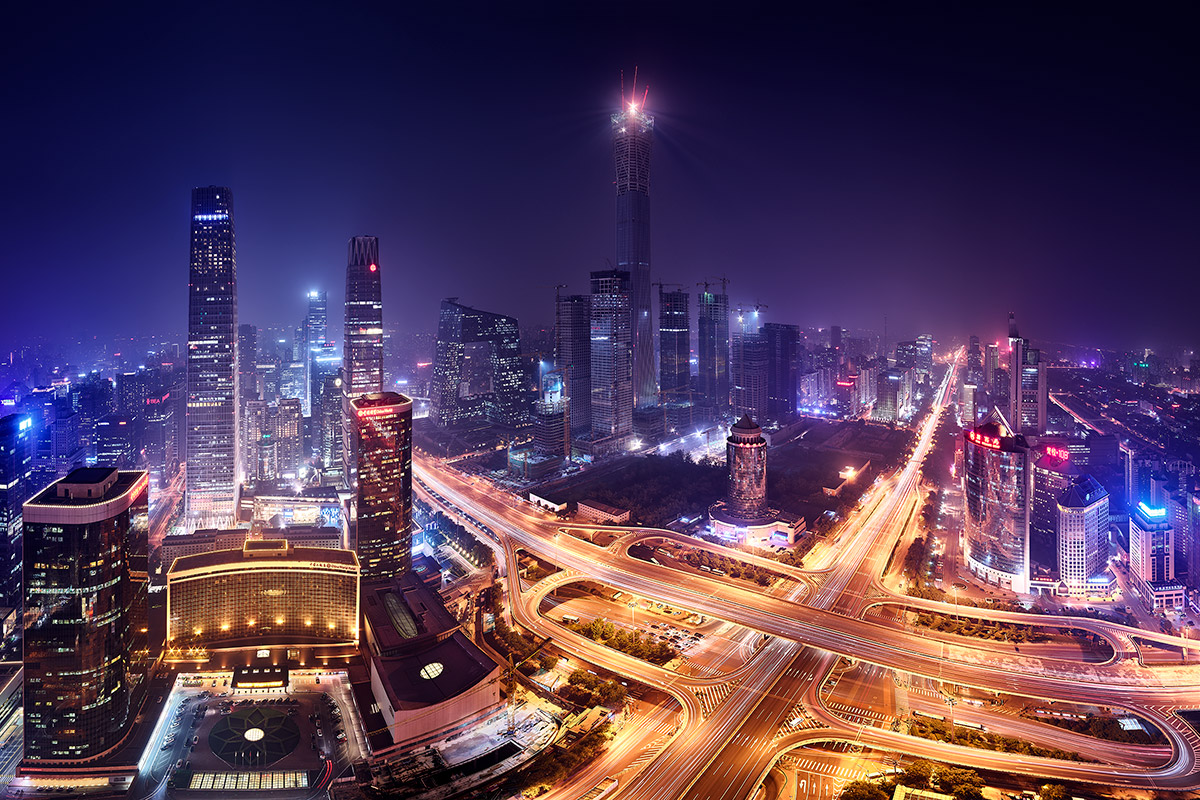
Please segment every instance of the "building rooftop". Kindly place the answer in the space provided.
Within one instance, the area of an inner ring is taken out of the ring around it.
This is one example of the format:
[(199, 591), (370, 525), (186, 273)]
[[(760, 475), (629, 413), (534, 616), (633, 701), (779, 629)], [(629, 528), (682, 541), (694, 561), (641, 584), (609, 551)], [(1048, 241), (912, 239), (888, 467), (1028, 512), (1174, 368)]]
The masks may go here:
[(309, 562), (358, 567), (357, 556), (352, 551), (309, 547), (291, 547), (262, 551), (258, 547), (278, 548), (285, 540), (247, 542), (248, 548), (215, 551), (188, 555), (178, 557), (170, 569), (170, 575), (192, 570), (226, 566), (244, 566), (248, 568), (282, 562), (304, 563)]
[(736, 423), (731, 427), (734, 429), (749, 431), (761, 430), (760, 426), (753, 422), (748, 413), (747, 413)]
[(1063, 493), (1059, 501), (1060, 505), (1066, 508), (1084, 508), (1092, 505), (1109, 495), (1103, 486), (1091, 475), (1084, 474), (1074, 480)]
[(72, 470), (67, 476), (51, 484), (28, 501), (27, 506), (90, 506), (121, 497), (148, 475), (143, 471), (122, 471), (109, 467), (91, 467)]
[(438, 595), (424, 584), (421, 576), (410, 573), (396, 580), (374, 581), (362, 587), (362, 613), (381, 654), (386, 657), (397, 656), (414, 651), (419, 651), (436, 640), (447, 637), (459, 628), (459, 624), (444, 607)]
[(379, 659), (379, 672), (386, 677), (388, 694), (394, 699), (396, 710), (418, 708), (439, 703), (462, 693), (479, 683), (498, 666), (491, 660), (460, 631), (455, 631), (453, 635), (419, 651), (402, 656)]

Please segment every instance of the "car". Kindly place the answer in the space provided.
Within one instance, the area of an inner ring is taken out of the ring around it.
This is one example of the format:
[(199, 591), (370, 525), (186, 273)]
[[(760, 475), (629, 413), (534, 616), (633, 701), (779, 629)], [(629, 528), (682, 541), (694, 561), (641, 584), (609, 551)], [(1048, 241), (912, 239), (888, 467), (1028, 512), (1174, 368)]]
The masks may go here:
[(193, 737), (192, 744), (194, 746), (198, 744), (198, 739), (199, 739), (198, 735), (197, 735)]
[(338, 741), (346, 741), (347, 739), (347, 735), (343, 732), (339, 732), (336, 737)]
[(178, 759), (175, 765), (175, 769), (177, 769), (177, 770), (181, 768), (183, 764), (183, 759), (181, 758), (179, 759)]

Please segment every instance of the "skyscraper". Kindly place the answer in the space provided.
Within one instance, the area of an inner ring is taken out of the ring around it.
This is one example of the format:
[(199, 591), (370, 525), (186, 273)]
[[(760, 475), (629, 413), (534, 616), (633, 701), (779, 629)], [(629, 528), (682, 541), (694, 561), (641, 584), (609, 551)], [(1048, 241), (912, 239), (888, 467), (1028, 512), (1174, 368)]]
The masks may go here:
[[(1029, 347), (1028, 341), (1017, 336), (1012, 339), (1009, 375), (1009, 400), (1011, 411), (1011, 418), (1017, 432), (1028, 435), (1040, 435), (1046, 432), (1048, 397), (1048, 386), (1046, 376), (1046, 364), (1042, 360), (1038, 349)], [(1015, 334), (1015, 327), (1010, 314), (1010, 331)]]
[(726, 293), (717, 294), (707, 291), (707, 285), (706, 290), (698, 295), (698, 348), (699, 368), (697, 385), (699, 401), (709, 416), (714, 419), (727, 413), (730, 401), (729, 350), (729, 299)]
[(794, 325), (778, 323), (765, 323), (761, 331), (766, 340), (767, 356), (767, 389), (768, 401), (767, 416), (777, 421), (784, 421), (789, 419), (795, 414), (797, 393), (797, 349), (799, 337), (799, 328)]
[(634, 89), (628, 101), (622, 92), (622, 108), (611, 117), (616, 179), (616, 207), (617, 269), (630, 273), (630, 330), (632, 353), (633, 402), (639, 407), (656, 405), (658, 401), (652, 338), (650, 254), (651, 249), (649, 184), (650, 176), (650, 160), (653, 140), (654, 118), (646, 114), (643, 106), (644, 98), (636, 98), (636, 77)]
[(690, 398), (690, 374), (689, 361), (690, 351), (689, 294), (682, 289), (667, 291), (664, 286), (659, 285), (659, 342), (660, 346), (659, 381), (663, 401), (669, 403), (687, 402)]
[(768, 514), (766, 476), (767, 445), (761, 429), (747, 414), (731, 427), (727, 442), (728, 485), (726, 506), (728, 513), (738, 519), (749, 520), (764, 519)]
[(1061, 581), (1065, 583), (1072, 595), (1081, 596), (1086, 594), (1089, 579), (1103, 572), (1108, 553), (1109, 504), (1107, 491), (1090, 475), (1082, 475), (1075, 479), (1063, 493), (1057, 504), (1058, 518), (1058, 569)]
[(257, 370), (258, 348), (258, 330), (256, 326), (249, 324), (238, 324), (238, 353), (239, 393), (240, 400), (239, 411), (244, 405), (245, 401), (260, 398), (260, 391)]
[(236, 258), (231, 191), (225, 187), (196, 187), (192, 193), (187, 370), (186, 468), (186, 511), (190, 529), (232, 517), (237, 479), (239, 398)]
[(965, 558), (970, 570), (982, 579), (1018, 593), (1029, 592), (1029, 531), (1031, 508), (1031, 474), (1028, 449), (1024, 437), (1016, 434), (998, 411), (993, 411), (978, 427), (964, 432), (962, 477), (966, 508), (965, 531)]
[(19, 608), (21, 601), (21, 570), (23, 521), (22, 506), (35, 490), (32, 484), (32, 453), (33, 421), (27, 414), (10, 414), (0, 419), (0, 549), (0, 605), (10, 608)]
[(313, 360), (319, 349), (325, 345), (327, 337), (327, 295), (325, 291), (312, 290), (307, 293), (308, 308), (304, 324), (304, 351), (301, 355), (305, 365), (305, 388), (301, 398), (304, 417), (312, 416), (313, 394)]
[(381, 392), (383, 381), (383, 344), (381, 274), (378, 255), (378, 238), (371, 236), (360, 236), (349, 239), (346, 279), (345, 320), (343, 347), (343, 475), (347, 486), (353, 488), (357, 463), (354, 445), (356, 435), (350, 410), (350, 400), (364, 394)]
[(1071, 463), (1069, 452), (1065, 446), (1047, 445), (1031, 452), (1032, 472), (1032, 502), (1030, 514), (1030, 561), (1051, 571), (1059, 571), (1058, 556), (1060, 551), (1059, 532), (1059, 502), (1065, 491), (1080, 477), (1080, 471)]
[(766, 339), (758, 328), (758, 311), (744, 311), (740, 308), (737, 313), (737, 323), (731, 338), (730, 363), (733, 415), (738, 418), (748, 415), (753, 419), (765, 420), (768, 401), (768, 353)]
[(1129, 575), (1147, 609), (1153, 611), (1182, 607), (1184, 600), (1184, 586), (1175, 580), (1175, 556), (1176, 544), (1174, 531), (1166, 508), (1152, 506), (1140, 500), (1130, 511), (1129, 538)]
[(590, 350), (592, 441), (610, 449), (622, 447), (632, 432), (633, 420), (630, 323), (630, 273), (622, 269), (591, 272), (591, 346)]
[(113, 749), (125, 737), (143, 701), (148, 678), (147, 582), (148, 474), (140, 471), (124, 472), (103, 468), (83, 468), (52, 484), (25, 504), (24, 581), (25, 616), (24, 631), (24, 733), (26, 766), (43, 767), (66, 761), (79, 768)]
[(354, 536), (363, 582), (407, 574), (411, 569), (412, 400), (397, 393), (384, 392), (361, 395), (350, 402), (356, 436), (355, 451), (358, 459), (357, 508)]
[(473, 420), (485, 418), (495, 424), (517, 426), (528, 421), (521, 366), (518, 323), (515, 318), (475, 309), (448, 299), (440, 304), (431, 396), (431, 419), (442, 428)]
[(563, 374), (564, 393), (569, 400), (568, 412), (570, 419), (571, 436), (576, 437), (586, 437), (591, 429), (591, 295), (556, 296), (555, 353), (556, 367)]

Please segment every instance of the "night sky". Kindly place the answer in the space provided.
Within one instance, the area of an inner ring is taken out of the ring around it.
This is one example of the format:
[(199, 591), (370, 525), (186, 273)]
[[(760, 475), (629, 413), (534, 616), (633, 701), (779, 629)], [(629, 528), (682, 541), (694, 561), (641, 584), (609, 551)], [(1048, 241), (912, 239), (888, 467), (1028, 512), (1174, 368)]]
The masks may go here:
[(635, 4), (322, 4), (28, 4), (9, 8), (2, 36), (5, 200), (0, 240), (4, 299), (0, 343), (5, 349), (33, 335), (185, 332), (190, 187), (228, 184), (234, 192), (241, 322), (297, 325), (308, 288), (329, 289), (331, 326), (340, 333), (346, 242), (354, 234), (379, 235), (387, 321), (408, 330), (433, 330), (438, 299), (448, 296), (529, 322), (550, 323), (555, 283), (586, 292), (588, 273), (615, 255), (609, 116), (619, 100), (619, 71), (638, 69), (657, 128), (652, 181), (653, 279), (693, 285), (706, 276), (729, 275), (733, 302), (766, 302), (765, 320), (881, 329), (885, 313), (892, 340), (930, 329), (938, 337), (1002, 335), (1007, 310), (1017, 310), (1023, 334), (1039, 340), (1124, 348), (1200, 341), (1200, 221), (1195, 26), (1186, 4), (1070, 5), (1079, 14), (1005, 4), (838, 6), (781, 15), (769, 5)]

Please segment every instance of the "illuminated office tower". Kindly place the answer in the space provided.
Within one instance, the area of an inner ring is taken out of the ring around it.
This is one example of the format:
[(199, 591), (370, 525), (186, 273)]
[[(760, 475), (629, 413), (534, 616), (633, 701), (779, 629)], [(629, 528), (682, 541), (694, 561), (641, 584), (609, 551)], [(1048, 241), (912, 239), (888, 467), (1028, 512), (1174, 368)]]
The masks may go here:
[(1148, 452), (1140, 451), (1128, 444), (1120, 445), (1125, 475), (1126, 508), (1132, 509), (1141, 501), (1152, 502), (1151, 476), (1163, 468), (1162, 459)]
[(517, 426), (526, 421), (528, 415), (524, 393), (518, 325), (515, 318), (471, 308), (451, 300), (444, 300), (440, 305), (431, 397), (431, 419), (442, 428), (478, 419), (509, 426)]
[(327, 295), (325, 291), (312, 290), (307, 293), (308, 308), (303, 328), (304, 351), (301, 355), (305, 365), (305, 385), (302, 397), (302, 409), (305, 417), (311, 416), (314, 399), (313, 390), (314, 383), (313, 374), (313, 361), (315, 356), (325, 344), (327, 339)]
[(297, 479), (305, 460), (303, 448), (303, 427), (302, 406), (299, 398), (284, 398), (279, 401), (272, 414), (271, 431), (276, 447), (277, 469), (278, 477), (286, 479)]
[(729, 349), (729, 297), (723, 292), (718, 294), (707, 291), (707, 285), (706, 290), (698, 295), (698, 356), (699, 368), (697, 386), (698, 401), (713, 420), (728, 412), (730, 400)]
[(1059, 501), (1063, 494), (1080, 475), (1080, 471), (1071, 463), (1070, 454), (1065, 445), (1045, 445), (1031, 452), (1032, 470), (1032, 502), (1030, 514), (1030, 559), (1032, 563), (1053, 571), (1058, 569), (1059, 539)]
[(924, 376), (930, 375), (932, 371), (933, 359), (933, 338), (931, 334), (921, 334), (916, 338), (918, 364), (917, 365), (918, 371)]
[(239, 404), (237, 289), (234, 230), (231, 191), (225, 187), (199, 187), (192, 190), (187, 371), (186, 446), (186, 512), (190, 529), (232, 518), (237, 477)]
[(731, 427), (727, 442), (728, 486), (726, 502), (727, 513), (738, 519), (749, 520), (763, 519), (768, 516), (766, 473), (767, 444), (760, 427), (747, 415)]
[(1183, 585), (1176, 580), (1175, 569), (1175, 556), (1176, 542), (1173, 528), (1166, 508), (1152, 506), (1141, 500), (1131, 509), (1129, 529), (1129, 575), (1145, 606), (1150, 612), (1183, 607), (1185, 591)]
[(23, 528), (22, 507), (35, 490), (32, 481), (33, 420), (27, 414), (10, 414), (0, 419), (0, 546), (3, 550), (0, 554), (0, 605), (10, 608), (19, 608), (21, 603), (22, 533)]
[(556, 297), (555, 354), (556, 367), (563, 375), (564, 393), (569, 401), (568, 412), (571, 435), (578, 438), (586, 437), (591, 429), (591, 299), (590, 295), (571, 295)]
[(767, 417), (777, 421), (787, 421), (795, 414), (798, 384), (797, 355), (799, 336), (799, 326), (780, 323), (765, 323), (761, 333), (765, 337), (767, 350)]
[(966, 510), (964, 531), (966, 562), (971, 571), (986, 581), (1018, 593), (1029, 592), (1029, 532), (1031, 508), (1031, 482), (1030, 455), (1024, 437), (1014, 433), (1002, 414), (994, 410), (979, 426), (964, 432), (962, 479)]
[(349, 240), (346, 278), (345, 319), (342, 368), (343, 412), (343, 475), (347, 486), (353, 488), (357, 462), (354, 447), (356, 433), (350, 412), (350, 401), (360, 395), (381, 392), (383, 381), (383, 345), (381, 271), (378, 255), (378, 238), (371, 236), (359, 236)]
[(690, 321), (689, 294), (681, 288), (672, 292), (659, 285), (659, 382), (666, 430), (673, 432), (690, 431), (692, 420), (692, 407), (690, 363)]
[(985, 355), (983, 365), (984, 382), (983, 385), (986, 391), (990, 394), (996, 394), (996, 374), (999, 370), (999, 351), (998, 344), (994, 343), (988, 343), (985, 348)]
[(362, 395), (352, 400), (350, 405), (356, 437), (355, 451), (358, 459), (357, 510), (354, 539), (364, 582), (406, 574), (411, 568), (412, 400), (392, 391)]
[(1029, 347), (1028, 341), (1018, 336), (1014, 316), (1010, 313), (1009, 321), (1011, 350), (1010, 354), (1009, 387), (1010, 418), (1017, 432), (1028, 435), (1040, 435), (1046, 432), (1048, 396), (1048, 388), (1045, 363), (1041, 358), (1040, 350)]
[(249, 324), (239, 324), (238, 329), (238, 356), (239, 392), (242, 409), (246, 401), (260, 398), (259, 380), (257, 371), (258, 349), (258, 330), (256, 326)]
[(755, 419), (765, 419), (768, 399), (768, 356), (767, 343), (757, 324), (758, 312), (743, 312), (738, 310), (737, 324), (731, 337), (730, 366), (733, 415), (740, 418), (747, 415)]
[(1089, 580), (1102, 575), (1108, 556), (1109, 502), (1107, 492), (1092, 475), (1082, 475), (1073, 480), (1057, 502), (1058, 554), (1057, 558), (1060, 580), (1067, 585), (1071, 595), (1085, 595)]
[[(880, 369), (877, 375), (876, 402), (873, 414), (875, 420), (882, 422), (893, 423), (897, 421), (901, 403), (901, 372), (896, 369)], [(963, 421), (964, 426), (973, 426), (974, 420), (968, 423), (965, 417)]]
[(638, 408), (657, 405), (658, 398), (652, 337), (650, 253), (651, 249), (649, 181), (654, 127), (654, 118), (645, 113), (644, 98), (636, 98), (636, 79), (632, 96), (627, 100), (622, 92), (622, 108), (610, 118), (614, 147), (616, 202), (617, 268), (630, 274), (629, 304), (633, 394), (632, 401)]
[(339, 347), (328, 342), (313, 349), (311, 356), (310, 383), (311, 413), (311, 454), (321, 469), (328, 470), (341, 467), (340, 455), (342, 434), (341, 379), (342, 354)]
[(95, 762), (121, 743), (139, 712), (149, 679), (147, 587), (148, 473), (104, 468), (84, 468), (73, 471), (32, 498), (24, 505), (24, 725), (25, 769), (65, 766), (79, 768)]
[(630, 274), (622, 269), (591, 272), (591, 352), (590, 357), (592, 440), (610, 449), (622, 447), (631, 435), (633, 420), (630, 321)]

